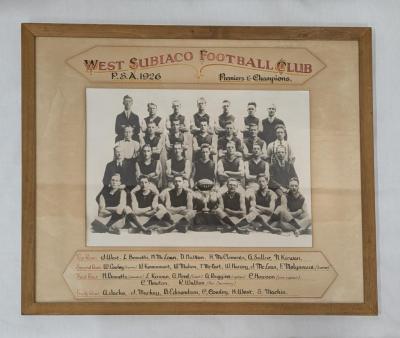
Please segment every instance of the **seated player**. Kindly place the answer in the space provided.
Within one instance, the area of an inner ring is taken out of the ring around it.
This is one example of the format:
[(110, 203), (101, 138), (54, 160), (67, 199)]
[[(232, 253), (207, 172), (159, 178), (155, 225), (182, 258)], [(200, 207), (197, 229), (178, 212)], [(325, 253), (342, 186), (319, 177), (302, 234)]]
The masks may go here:
[(273, 191), (268, 188), (269, 176), (270, 175), (262, 173), (257, 175), (257, 181), (259, 188), (255, 191), (251, 190), (250, 205), (250, 211), (246, 218), (252, 225), (255, 230), (260, 231), (267, 230), (272, 233), (276, 234), (280, 234), (281, 230), (272, 226), (268, 223), (274, 211), (275, 207), (276, 199), (276, 195)]
[(160, 161), (153, 158), (152, 153), (152, 147), (146, 143), (142, 148), (141, 155), (136, 164), (136, 170), (137, 180), (141, 175), (146, 175), (149, 180), (153, 185), (159, 189), (161, 186), (161, 170), (162, 170)]
[(197, 100), (198, 112), (196, 112), (190, 122), (190, 130), (193, 135), (196, 135), (200, 130), (200, 122), (204, 120), (207, 121), (209, 128), (209, 133), (212, 134), (214, 132), (212, 127), (214, 124), (211, 117), (206, 111), (206, 100), (202, 97)]
[(234, 128), (233, 123), (229, 122), (225, 125), (225, 135), (220, 138), (219, 137), (217, 149), (218, 147), (218, 154), (220, 158), (226, 155), (226, 146), (228, 142), (234, 142), (237, 153), (237, 156), (243, 157), (243, 148), (241, 140), (236, 136), (234, 134)]
[(252, 156), (249, 160), (244, 162), (244, 167), (245, 179), (246, 189), (250, 189), (257, 190), (258, 188), (257, 177), (260, 173), (269, 176), (269, 165), (266, 161), (261, 158), (261, 149), (259, 143), (254, 143), (252, 151)]
[(243, 143), (244, 145), (243, 150), (244, 148), (244, 158), (246, 159), (250, 159), (253, 155), (253, 147), (257, 144), (260, 148), (261, 154), (260, 154), (263, 159), (266, 159), (266, 153), (267, 155), (266, 148), (267, 150), (266, 145), (264, 141), (260, 138), (258, 136), (259, 131), (258, 126), (259, 125), (254, 124), (250, 124), (249, 127), (248, 133), (248, 137), (244, 139)]
[(292, 177), (289, 181), (289, 190), (286, 196), (286, 206), (282, 205), (278, 207), (275, 213), (280, 216), (280, 226), (282, 230), (288, 232), (292, 231), (295, 235), (302, 234), (306, 233), (308, 229), (311, 225), (311, 219), (308, 213), (305, 198), (299, 191), (299, 181), (297, 177)]
[(147, 127), (146, 132), (143, 138), (143, 143), (151, 146), (152, 154), (153, 158), (157, 160), (161, 159), (160, 158), (160, 155), (163, 148), (163, 139), (160, 135), (156, 133), (156, 125), (154, 121), (147, 123)]
[(216, 167), (215, 163), (210, 158), (210, 146), (207, 144), (202, 144), (200, 151), (200, 158), (193, 163), (191, 177), (190, 181), (190, 185), (192, 188), (195, 187), (200, 180), (207, 180), (214, 184), (216, 183)]
[(118, 173), (120, 177), (121, 184), (119, 185), (120, 189), (124, 189), (128, 186), (130, 188), (134, 186), (136, 182), (133, 169), (131, 164), (128, 160), (124, 159), (122, 150), (120, 145), (114, 146), (114, 160), (108, 163), (107, 164), (104, 173), (102, 182), (104, 186), (109, 186), (112, 176)]
[(131, 195), (131, 206), (127, 206), (125, 210), (126, 212), (126, 222), (130, 227), (128, 231), (130, 233), (137, 233), (142, 232), (145, 234), (151, 234), (152, 230), (156, 230), (163, 227), (169, 227), (172, 223), (169, 215), (163, 205), (158, 203), (158, 194), (154, 192), (151, 188), (149, 180), (146, 176), (143, 175), (138, 178), (139, 190), (132, 190)]
[(230, 101), (226, 100), (225, 99), (222, 103), (222, 114), (219, 115), (218, 118), (215, 122), (214, 130), (216, 135), (218, 135), (218, 139), (225, 135), (226, 129), (225, 130), (227, 122), (228, 123), (232, 123), (234, 127), (234, 132), (236, 136), (235, 120), (235, 116), (234, 115), (230, 113)]
[(164, 132), (165, 128), (165, 122), (163, 118), (161, 116), (157, 115), (157, 106), (155, 103), (151, 102), (147, 104), (148, 110), (149, 115), (142, 120), (141, 126), (142, 132), (146, 134), (148, 127), (148, 126), (150, 122), (154, 122), (155, 128), (154, 126), (154, 131), (156, 135), (160, 135)]
[(109, 185), (104, 187), (101, 192), (98, 199), (98, 216), (91, 224), (93, 232), (99, 232), (103, 233), (106, 232), (113, 234), (118, 234), (120, 233), (119, 229), (125, 225), (124, 214), (123, 215), (126, 205), (126, 192), (120, 188), (121, 182), (120, 175), (116, 173), (112, 175)]
[(244, 194), (239, 193), (238, 190), (239, 182), (233, 178), (229, 178), (227, 182), (227, 191), (222, 194), (221, 202), (217, 210), (216, 209), (216, 214), (221, 221), (225, 226), (221, 231), (224, 232), (230, 232), (235, 230), (241, 234), (249, 234), (248, 228), (250, 223), (245, 219), (246, 212), (245, 199)]
[(186, 233), (188, 230), (195, 213), (193, 210), (193, 205), (192, 196), (191, 192), (183, 187), (184, 183), (184, 178), (180, 175), (175, 175), (173, 180), (174, 188), (169, 190), (166, 194), (165, 205), (167, 211), (171, 217), (174, 224), (166, 228), (160, 228), (157, 232), (162, 233), (169, 232), (176, 229), (180, 232)]
[(248, 115), (243, 118), (243, 127), (241, 131), (243, 135), (243, 139), (245, 139), (250, 136), (249, 135), (249, 129), (250, 125), (257, 125), (259, 130), (261, 130), (261, 122), (259, 118), (255, 116), (256, 110), (256, 106), (257, 106), (255, 102), (249, 102), (247, 106), (247, 109)]
[(179, 119), (176, 119), (171, 121), (171, 127), (168, 132), (165, 136), (165, 148), (167, 152), (167, 157), (170, 158), (173, 154), (173, 144), (178, 143), (182, 144), (183, 150), (185, 151), (187, 147), (186, 146), (186, 140), (185, 135), (180, 129), (180, 123)]
[(210, 146), (210, 154), (213, 155), (217, 154), (216, 137), (212, 134), (209, 133), (209, 125), (207, 121), (206, 120), (202, 120), (199, 124), (199, 131), (194, 135), (193, 136), (192, 146), (193, 154), (193, 161), (195, 161), (199, 159), (200, 155), (200, 149), (201, 145), (206, 144)]
[(185, 188), (188, 188), (191, 171), (190, 161), (186, 159), (183, 155), (183, 145), (180, 143), (175, 143), (173, 146), (173, 154), (171, 158), (166, 162), (166, 175), (169, 188), (173, 188), (174, 184), (174, 176), (179, 175), (183, 177), (184, 183), (183, 183)]
[(183, 133), (187, 132), (189, 129), (187, 126), (185, 116), (180, 113), (181, 105), (180, 101), (179, 100), (175, 100), (173, 101), (172, 102), (172, 108), (173, 112), (169, 116), (169, 117), (166, 122), (166, 129), (170, 131), (172, 128), (173, 121), (178, 120), (179, 122), (179, 131)]
[(295, 158), (291, 147), (287, 140), (285, 140), (286, 133), (286, 129), (284, 125), (277, 125), (275, 128), (276, 135), (276, 139), (269, 144), (267, 148), (266, 154), (266, 158), (268, 162), (272, 164), (276, 161), (277, 152), (277, 148), (280, 147), (284, 147), (286, 155), (285, 156), (285, 160), (290, 162), (290, 163), (294, 164)]
[(280, 199), (279, 202), (285, 204), (286, 197), (285, 195), (288, 191), (289, 183), (289, 179), (297, 176), (295, 169), (292, 163), (286, 160), (286, 148), (283, 146), (278, 146), (276, 152), (276, 161), (270, 165), (270, 181), (269, 185), (272, 190), (277, 194)]
[(236, 151), (235, 142), (229, 141), (226, 145), (226, 155), (218, 161), (217, 169), (218, 177), (219, 182), (221, 186), (227, 182), (229, 178), (233, 178), (239, 181), (243, 181), (244, 175), (244, 164), (242, 159), (236, 155)]

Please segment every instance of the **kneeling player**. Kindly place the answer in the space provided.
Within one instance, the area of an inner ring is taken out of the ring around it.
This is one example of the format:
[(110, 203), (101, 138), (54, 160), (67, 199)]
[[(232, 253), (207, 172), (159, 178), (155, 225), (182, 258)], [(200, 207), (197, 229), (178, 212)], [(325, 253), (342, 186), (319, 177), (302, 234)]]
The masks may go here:
[(157, 232), (162, 233), (169, 232), (176, 229), (180, 232), (186, 233), (190, 226), (190, 223), (194, 216), (193, 205), (192, 197), (191, 192), (183, 188), (184, 180), (182, 175), (176, 175), (174, 178), (174, 188), (168, 191), (165, 196), (165, 206), (167, 211), (170, 215), (173, 223), (170, 227), (164, 228), (160, 228)]
[(120, 188), (121, 184), (121, 179), (119, 174), (115, 174), (111, 177), (110, 186), (105, 186), (99, 196), (98, 203), (99, 207), (98, 216), (91, 224), (94, 232), (108, 232), (114, 234), (118, 234), (120, 233), (119, 229), (123, 227), (125, 223), (124, 220), (123, 212), (126, 206), (126, 192)]
[(281, 234), (281, 229), (273, 227), (269, 223), (270, 220), (275, 208), (276, 194), (272, 190), (268, 189), (269, 176), (262, 173), (257, 176), (257, 181), (259, 188), (255, 191), (251, 190), (250, 201), (250, 213), (246, 217), (249, 222), (250, 220), (256, 231), (261, 231), (265, 229), (275, 234)]
[(131, 197), (132, 203), (131, 207), (126, 207), (126, 220), (130, 226), (128, 233), (137, 233), (142, 232), (146, 234), (151, 234), (151, 230), (155, 230), (161, 227), (169, 227), (172, 223), (170, 217), (163, 205), (158, 203), (158, 194), (154, 191), (151, 188), (149, 180), (147, 176), (140, 176), (138, 180), (140, 188), (139, 190), (133, 190), (131, 193)]

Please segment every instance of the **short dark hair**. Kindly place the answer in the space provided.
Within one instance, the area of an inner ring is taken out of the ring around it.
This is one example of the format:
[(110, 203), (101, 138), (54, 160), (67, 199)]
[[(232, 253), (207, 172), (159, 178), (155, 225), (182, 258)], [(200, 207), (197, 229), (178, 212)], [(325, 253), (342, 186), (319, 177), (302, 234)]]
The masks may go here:
[(127, 95), (126, 94), (123, 98), (123, 102), (125, 99), (129, 99), (133, 100), (133, 98), (131, 96)]
[(257, 180), (257, 181), (261, 178), (265, 178), (268, 182), (269, 178), (269, 175), (266, 175), (265, 173), (261, 173), (256, 176)]
[(141, 175), (138, 177), (138, 182), (139, 182), (143, 179), (147, 179), (145, 180), (149, 181), (149, 177), (146, 175)]
[(254, 107), (258, 107), (257, 106), (256, 102), (249, 102), (248, 105), (253, 105)]

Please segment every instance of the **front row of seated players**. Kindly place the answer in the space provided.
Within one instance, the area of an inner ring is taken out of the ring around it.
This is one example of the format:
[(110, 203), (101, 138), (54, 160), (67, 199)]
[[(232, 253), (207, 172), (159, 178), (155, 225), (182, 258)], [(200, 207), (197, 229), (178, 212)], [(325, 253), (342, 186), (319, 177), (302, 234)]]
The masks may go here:
[(248, 191), (248, 206), (246, 206), (246, 195), (238, 191), (239, 181), (233, 178), (228, 178), (226, 191), (217, 190), (208, 180), (197, 181), (196, 190), (184, 189), (184, 178), (180, 175), (175, 175), (173, 181), (174, 187), (166, 191), (164, 202), (161, 203), (158, 191), (153, 188), (147, 176), (141, 175), (138, 180), (138, 186), (131, 191), (128, 199), (126, 191), (120, 188), (121, 183), (119, 174), (114, 174), (111, 178), (110, 185), (104, 188), (98, 198), (98, 216), (92, 223), (93, 232), (107, 232), (113, 234), (119, 234), (122, 227), (128, 228), (128, 233), (138, 233), (151, 234), (153, 230), (162, 233), (171, 232), (175, 230), (180, 232), (195, 231), (213, 231), (230, 232), (235, 231), (241, 234), (247, 234), (250, 230), (261, 231), (267, 230), (272, 233), (293, 232), (296, 236), (306, 232), (311, 225), (311, 220), (308, 214), (304, 196), (299, 191), (299, 183), (297, 177), (289, 178), (288, 189), (284, 199), (279, 198), (269, 187), (269, 176), (264, 173), (257, 175), (258, 189)]

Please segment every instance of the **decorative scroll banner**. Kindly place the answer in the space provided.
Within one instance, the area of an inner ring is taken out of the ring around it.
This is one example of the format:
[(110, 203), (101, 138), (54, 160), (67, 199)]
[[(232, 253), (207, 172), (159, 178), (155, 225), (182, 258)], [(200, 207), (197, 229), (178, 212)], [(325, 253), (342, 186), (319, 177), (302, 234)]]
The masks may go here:
[(212, 47), (166, 47), (132, 46), (121, 47), (113, 46), (96, 46), (67, 60), (67, 63), (90, 81), (97, 82), (158, 83), (232, 83), (263, 84), (302, 84), (325, 68), (325, 64), (308, 50), (304, 48), (240, 48), (228, 47), (224, 48)]
[(139, 299), (153, 301), (178, 301), (184, 299), (195, 301), (247, 301), (251, 299), (311, 297), (316, 298), (321, 297), (337, 277), (337, 273), (322, 253), (317, 251), (289, 252), (215, 252), (209, 253), (186, 251), (120, 251), (116, 250), (104, 251), (77, 251), (64, 273), (64, 277), (76, 299)]

